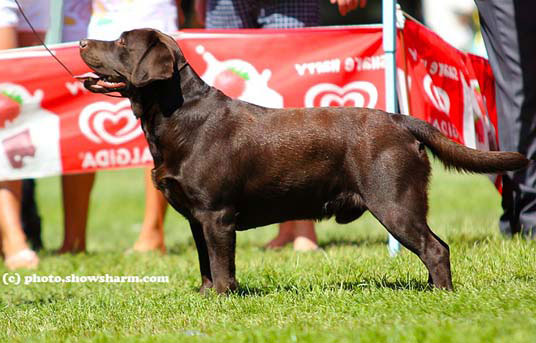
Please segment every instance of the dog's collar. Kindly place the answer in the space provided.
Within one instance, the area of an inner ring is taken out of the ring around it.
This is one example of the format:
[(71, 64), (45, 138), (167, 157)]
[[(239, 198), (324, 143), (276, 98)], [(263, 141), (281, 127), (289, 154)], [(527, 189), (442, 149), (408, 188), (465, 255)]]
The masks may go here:
[(185, 62), (179, 66), (177, 70), (179, 72), (183, 69), (188, 65), (188, 62)]

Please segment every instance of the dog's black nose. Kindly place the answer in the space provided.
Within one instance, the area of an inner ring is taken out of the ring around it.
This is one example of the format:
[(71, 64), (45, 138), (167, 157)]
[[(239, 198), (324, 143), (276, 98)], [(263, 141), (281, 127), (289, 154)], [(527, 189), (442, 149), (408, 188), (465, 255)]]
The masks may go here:
[(82, 40), (80, 40), (79, 43), (80, 48), (82, 49), (86, 48), (88, 44), (88, 40), (84, 39)]

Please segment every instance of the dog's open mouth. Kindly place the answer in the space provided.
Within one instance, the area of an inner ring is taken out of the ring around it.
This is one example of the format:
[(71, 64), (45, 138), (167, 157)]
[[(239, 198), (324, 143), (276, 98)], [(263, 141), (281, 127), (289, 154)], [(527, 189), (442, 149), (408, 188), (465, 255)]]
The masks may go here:
[(82, 74), (74, 77), (79, 80), (84, 82), (84, 86), (89, 90), (93, 92), (100, 93), (104, 93), (120, 91), (127, 89), (127, 85), (123, 78), (119, 76), (112, 76), (102, 75), (92, 72)]

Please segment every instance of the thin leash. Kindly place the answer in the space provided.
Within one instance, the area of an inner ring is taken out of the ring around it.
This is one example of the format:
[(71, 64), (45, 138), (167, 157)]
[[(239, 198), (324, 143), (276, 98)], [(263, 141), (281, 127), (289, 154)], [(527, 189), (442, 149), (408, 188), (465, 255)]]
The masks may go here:
[[(70, 76), (70, 77), (75, 79), (78, 81), (83, 82), (79, 80), (78, 80), (68, 67), (52, 52), (41, 38), (26, 15), (23, 9), (18, 0), (14, 0), (17, 5), (20, 12), (32, 31), (35, 36), (41, 44), (49, 53), (65, 70)], [(112, 97), (120, 98), (122, 96), (118, 96), (105, 93), (100, 93), (107, 96)]]

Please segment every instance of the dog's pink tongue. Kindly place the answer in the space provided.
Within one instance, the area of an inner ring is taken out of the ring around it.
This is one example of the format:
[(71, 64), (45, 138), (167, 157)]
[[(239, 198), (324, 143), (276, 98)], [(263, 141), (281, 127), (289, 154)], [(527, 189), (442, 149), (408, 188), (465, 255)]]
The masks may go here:
[(96, 84), (96, 85), (107, 88), (117, 88), (124, 87), (127, 85), (123, 82), (112, 82), (101, 80), (99, 80)]
[(77, 79), (80, 80), (96, 79), (99, 79), (100, 77), (96, 74), (92, 72), (90, 72), (80, 75), (73, 76)]

